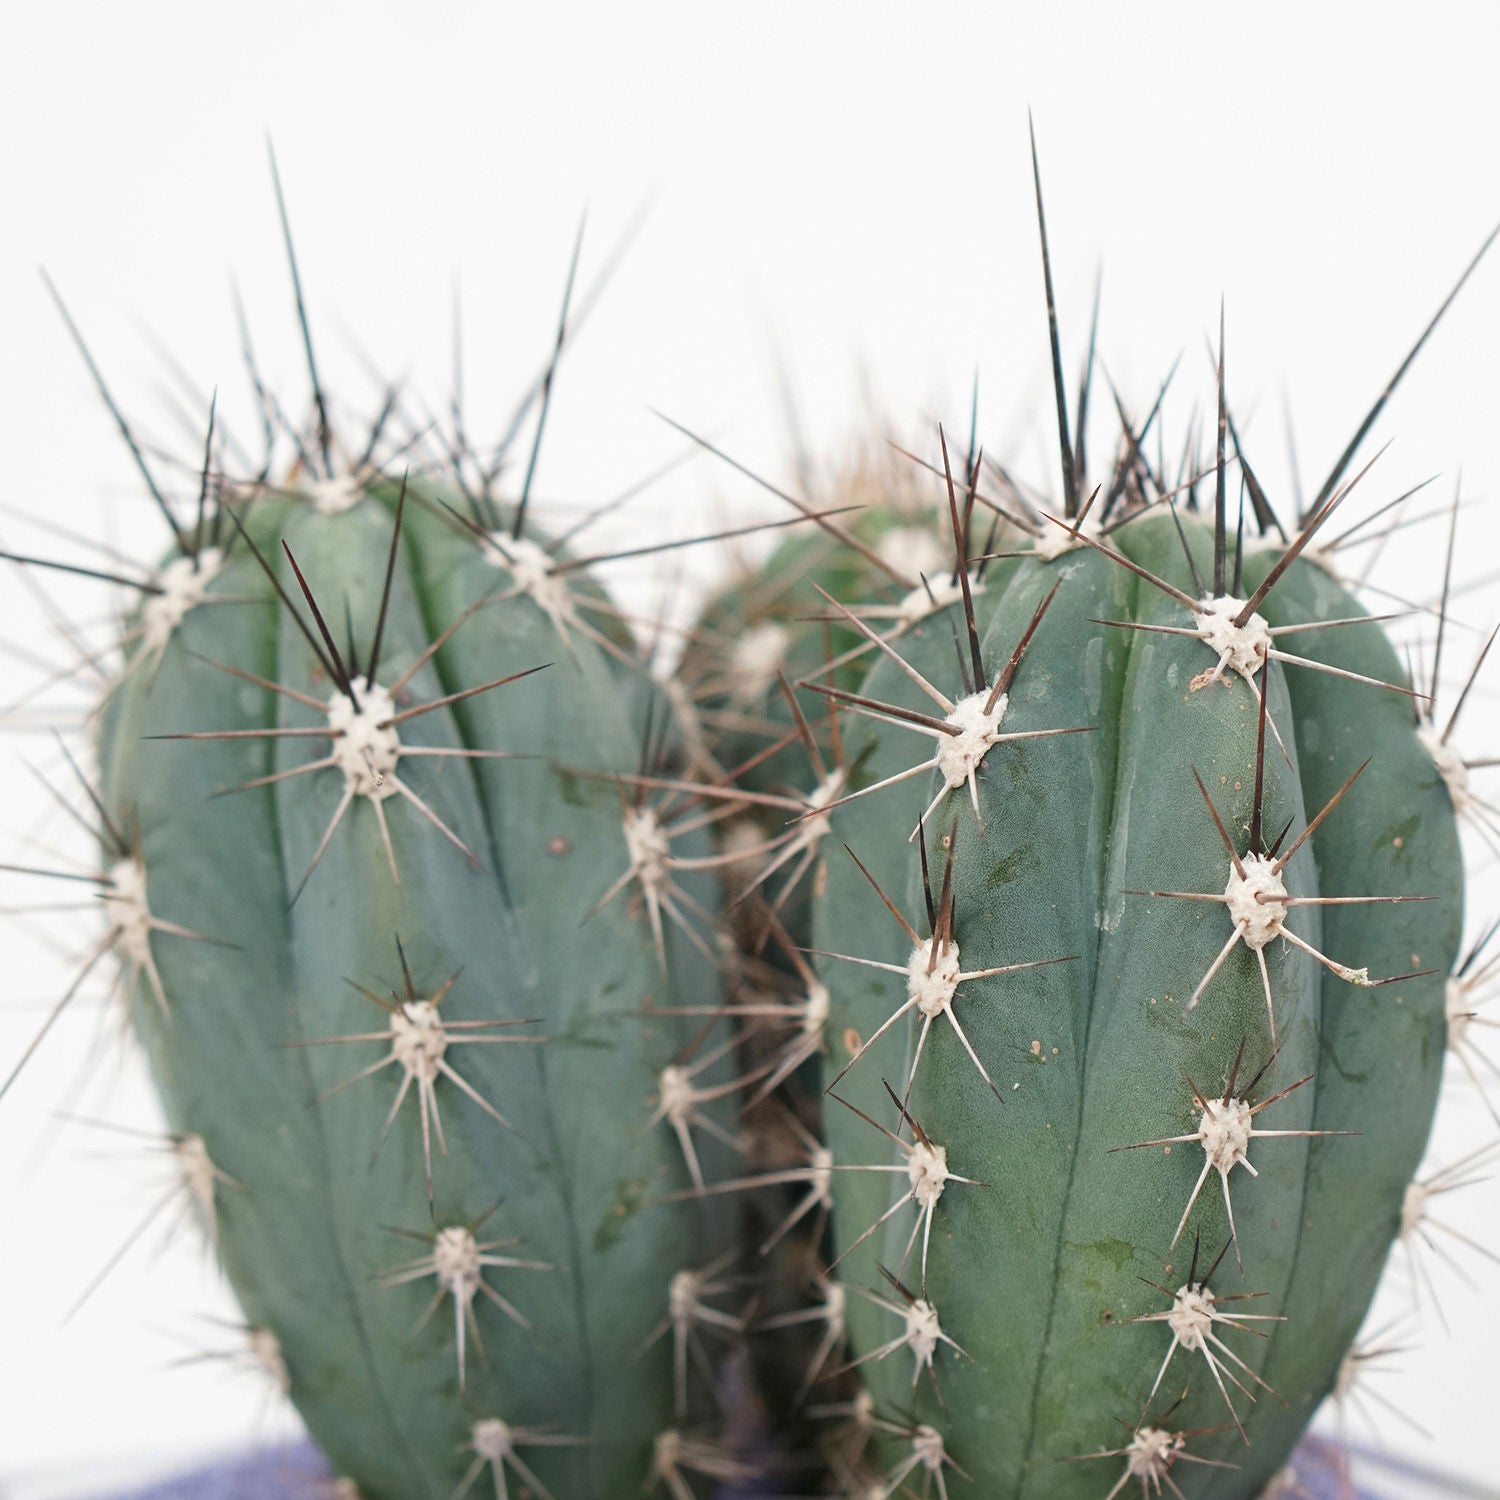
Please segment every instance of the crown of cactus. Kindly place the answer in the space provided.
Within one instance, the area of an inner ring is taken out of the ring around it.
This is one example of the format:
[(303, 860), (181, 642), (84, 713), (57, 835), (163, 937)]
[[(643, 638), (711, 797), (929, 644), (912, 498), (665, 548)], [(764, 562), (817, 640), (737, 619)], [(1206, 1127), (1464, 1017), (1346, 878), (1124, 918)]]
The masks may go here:
[[(212, 410), (195, 507), (170, 504), (100, 379), (100, 387), (174, 535), (123, 634), (123, 665), (91, 727), (98, 778), (81, 773), (107, 930), (85, 965), (118, 956), (129, 1017), (160, 1091), (183, 1184), (243, 1308), (249, 1350), (296, 1404), (336, 1471), (372, 1500), (495, 1494), (580, 1500), (645, 1491), (682, 1500), (744, 1482), (851, 1496), (1269, 1495), (1317, 1406), (1350, 1383), (1357, 1336), (1391, 1248), (1474, 1163), (1418, 1179), (1446, 1050), (1471, 1069), (1481, 942), (1460, 959), (1467, 768), (1326, 542), (1362, 430), (1289, 536), (1238, 446), (1219, 362), (1217, 453), (1169, 483), (1128, 420), (1108, 481), (1085, 498), (1084, 382), (1074, 440), (1051, 316), (1063, 490), (1057, 518), (970, 441), (957, 479), (943, 438), (930, 507), (912, 499), (910, 473), (795, 513), (808, 524), (711, 600), (674, 676), (660, 683), (584, 560), (537, 526), (529, 490), (503, 505), (459, 432), (430, 471), (375, 459), (392, 402), (357, 460), (343, 457), (319, 380), (293, 263), (316, 412), (289, 472), (230, 483)], [(767, 1467), (745, 1436), (752, 1373), (786, 1459)], [(532, 394), (539, 445), (574, 281), (571, 271), (553, 363)], [(1230, 514), (1230, 441), (1252, 511)]]

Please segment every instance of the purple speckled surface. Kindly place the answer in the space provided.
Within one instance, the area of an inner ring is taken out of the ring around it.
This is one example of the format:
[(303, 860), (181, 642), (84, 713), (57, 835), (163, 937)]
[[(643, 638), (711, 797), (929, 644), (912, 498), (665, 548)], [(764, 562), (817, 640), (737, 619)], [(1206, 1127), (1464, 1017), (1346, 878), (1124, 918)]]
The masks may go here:
[[(327, 1467), (309, 1445), (293, 1445), (244, 1454), (164, 1483), (111, 1496), (108, 1500), (326, 1500), (330, 1493)], [(1352, 1500), (1347, 1491), (1340, 1491), (1332, 1452), (1328, 1445), (1312, 1442), (1297, 1454), (1298, 1481), (1307, 1500)], [(754, 1492), (720, 1492), (719, 1500), (758, 1500)], [(1378, 1500), (1367, 1493), (1356, 1500)], [(1422, 1492), (1441, 1495), (1441, 1488)]]

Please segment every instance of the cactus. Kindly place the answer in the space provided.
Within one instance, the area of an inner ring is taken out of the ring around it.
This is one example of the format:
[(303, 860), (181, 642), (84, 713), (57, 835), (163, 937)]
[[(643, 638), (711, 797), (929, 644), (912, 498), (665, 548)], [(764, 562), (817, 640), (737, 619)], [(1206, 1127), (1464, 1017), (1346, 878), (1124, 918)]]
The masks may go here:
[[(1140, 517), (1110, 532), (1110, 556), (1084, 549), (1016, 565), (999, 600), (975, 616), (983, 683), (1035, 622), (1008, 693), (1002, 729), (1013, 734), (1091, 721), (1092, 734), (1018, 739), (986, 748), (970, 788), (952, 774), (936, 807), (926, 781), (898, 784), (850, 809), (840, 831), (863, 865), (833, 863), (814, 946), (856, 961), (826, 966), (837, 1081), (826, 1127), (836, 1166), (902, 1164), (894, 1194), (877, 1172), (835, 1172), (836, 1252), (851, 1279), (889, 1271), (960, 1347), (863, 1365), (879, 1406), (927, 1421), (984, 1494), (1093, 1495), (1098, 1477), (1064, 1460), (1110, 1443), (1113, 1428), (1189, 1393), (1170, 1421), (1199, 1456), (1237, 1469), (1173, 1475), (1186, 1494), (1254, 1495), (1276, 1470), (1336, 1375), (1400, 1224), (1402, 1193), (1425, 1146), (1444, 1048), (1443, 979), (1457, 952), (1461, 882), (1453, 813), (1401, 693), (1282, 662), (1223, 673), (1180, 602), (1115, 557), (1185, 595), (1213, 566), (1213, 534), (1193, 518)], [(1313, 662), (1399, 685), (1399, 664), (1373, 623), (1270, 637)], [(1258, 607), (1272, 628), (1362, 617), (1357, 604), (1313, 564), (1294, 563)], [(852, 746), (873, 783), (921, 758), (918, 735), (871, 719)], [(935, 624), (905, 644), (904, 663), (956, 699), (951, 633)], [(870, 673), (861, 697), (902, 710), (928, 710), (923, 688), (887, 660)], [(854, 1301), (848, 1315), (855, 1350), (879, 1350), (893, 1335), (892, 1307)], [(918, 819), (933, 856), (923, 861), (909, 840)], [(1265, 553), (1246, 558), (1246, 580), (1269, 571)], [(872, 885), (905, 911), (893, 922)]]
[[(1270, 1491), (1323, 1397), (1347, 1390), (1357, 1337), (1389, 1253), (1478, 1159), (1418, 1179), (1447, 1049), (1469, 1066), (1482, 942), (1460, 958), (1467, 767), (1323, 543), (1355, 444), (1288, 539), (1238, 445), (1219, 358), (1217, 453), (1177, 494), (1128, 422), (1107, 484), (1085, 498), (1083, 445), (1069, 431), (1043, 229), (1064, 486), (1056, 518), (970, 444), (958, 476), (941, 430), (932, 510), (892, 492), (854, 518), (793, 500), (804, 527), (714, 598), (665, 690), (587, 564), (537, 526), (526, 484), (505, 504), (455, 433), (443, 480), (376, 457), (384, 414), (358, 460), (336, 441), (292, 264), (315, 407), (292, 464), (229, 484), (212, 411), (195, 507), (169, 503), (108, 391), (103, 391), (173, 535), (130, 620), (93, 731), (97, 778), (74, 766), (100, 852), (97, 891), (125, 1000), (164, 1102), (182, 1185), (241, 1303), (249, 1352), (294, 1402), (337, 1472), (371, 1500), (514, 1493), (559, 1500), (785, 1481), (788, 1493), (1080, 1496), (1162, 1493), (1244, 1500)], [(746, 1370), (791, 1455), (767, 1469), (744, 1434)], [(935, 567), (905, 530), (914, 514), (952, 549)], [(1230, 440), (1252, 512), (1230, 515)], [(553, 368), (537, 388), (539, 444)]]
[[(95, 881), (108, 928), (87, 968), (112, 949), (121, 963), (124, 1008), (160, 1091), (184, 1185), (241, 1304), (250, 1355), (292, 1399), (336, 1471), (370, 1500), (452, 1496), (484, 1483), (548, 1497), (632, 1492), (659, 1466), (662, 1443), (695, 1442), (718, 1408), (700, 1373), (706, 1302), (679, 1308), (683, 1284), (735, 1243), (728, 1205), (691, 1201), (730, 1144), (736, 1041), (718, 1021), (686, 1020), (681, 1002), (717, 1008), (716, 883), (703, 829), (676, 830), (638, 775), (670, 769), (676, 733), (623, 617), (577, 559), (536, 525), (528, 495), (502, 505), (478, 459), (455, 444), (448, 483), (375, 462), (390, 402), (357, 460), (338, 438), (321, 388), (294, 258), (291, 265), (315, 400), (311, 430), (292, 430), (262, 393), (269, 450), (259, 479), (230, 482), (212, 410), (195, 505), (172, 504), (68, 320), (173, 537), (122, 630), (121, 662), (92, 727), (97, 778), (74, 766), (102, 860)], [(552, 375), (530, 394), (540, 443)], [(274, 439), (296, 448), (291, 468), (275, 473)], [(570, 277), (556, 344), (569, 332)]]
[[(611, 772), (636, 767), (640, 729), (611, 659), (445, 516), (442, 494), (414, 484), (402, 495), (377, 478), (333, 515), (318, 510), (316, 481), (256, 503), (233, 550), (147, 669), (126, 674), (100, 727), (101, 816), (129, 835), (111, 890), (166, 926), (149, 959), (158, 1001), (131, 1009), (175, 1127), (194, 1132), (230, 1185), (215, 1190), (218, 1250), (251, 1322), (276, 1334), (297, 1406), (334, 1463), (369, 1495), (448, 1495), (474, 1460), (510, 1465), (544, 1494), (609, 1493), (641, 1482), (657, 1434), (674, 1421), (671, 1344), (650, 1338), (682, 1260), (709, 1256), (702, 1216), (684, 1204), (643, 1215), (642, 1202), (687, 1178), (682, 1148), (649, 1114), (689, 1042), (686, 1024), (641, 1013), (665, 981), (713, 993), (713, 970), (670, 932), (658, 946), (623, 898), (597, 906), (628, 853)], [(324, 620), (347, 621), (343, 648)], [(694, 1173), (702, 1146), (685, 1134)]]
[[(975, 563), (979, 466), (947, 482), (957, 599), (893, 631), (862, 598), (823, 598), (829, 612), (864, 641), (859, 682), (846, 649), (798, 684), (844, 721), (834, 740), (846, 785), (816, 816), (834, 834), (811, 877), (813, 950), (827, 1010), (822, 1158), (833, 1232), (803, 1304), (829, 1333), (812, 1363), (863, 1383), (853, 1426), (829, 1435), (840, 1494), (1117, 1495), (1127, 1487), (1240, 1500), (1272, 1486), (1322, 1399), (1346, 1392), (1350, 1351), (1395, 1242), (1413, 1240), (1432, 1194), (1475, 1179), (1488, 1148), (1419, 1180), (1446, 1048), (1472, 1069), (1468, 980), (1485, 940), (1459, 960), (1464, 891), (1456, 814), (1472, 813), (1465, 767), (1426, 697), (1413, 688), (1381, 627), (1343, 583), (1324, 526), (1365, 475), (1340, 483), (1388, 388), (1289, 540), (1241, 451), (1225, 400), (1220, 330), (1218, 445), (1213, 509), (1202, 509), (1196, 477), (1178, 504), (1127, 422), (1107, 495), (1087, 498), (1057, 378), (1064, 521), (1026, 506), (1003, 510), (1022, 540)], [(1254, 515), (1229, 516), (1225, 454), (1231, 433)]]

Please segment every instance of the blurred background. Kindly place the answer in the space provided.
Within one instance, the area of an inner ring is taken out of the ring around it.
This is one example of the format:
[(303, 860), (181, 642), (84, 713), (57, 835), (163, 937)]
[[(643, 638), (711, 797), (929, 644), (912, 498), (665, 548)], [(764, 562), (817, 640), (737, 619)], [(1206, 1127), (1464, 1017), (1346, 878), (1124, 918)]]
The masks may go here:
[[(38, 274), (47, 268), (135, 428), (161, 452), (197, 465), (207, 393), (254, 451), (258, 439), (230, 290), (237, 283), (263, 375), (297, 419), (308, 393), (265, 147), (274, 140), (325, 382), (348, 422), (369, 421), (396, 376), (436, 414), (452, 401), (454, 299), (462, 297), (464, 418), (476, 443), (495, 438), (548, 356), (574, 238), (586, 212), (579, 287), (605, 285), (562, 363), (535, 487), (558, 514), (605, 501), (685, 451), (665, 412), (778, 484), (796, 487), (891, 436), (931, 452), (938, 419), (966, 433), (976, 378), (979, 441), (1047, 493), (1059, 489), (1026, 114), (1037, 126), (1066, 369), (1082, 362), (1096, 277), (1103, 275), (1098, 347), (1107, 375), (1139, 415), (1178, 356), (1168, 430), (1212, 408), (1211, 339), (1224, 300), (1229, 394), (1261, 479), (1281, 504), (1315, 486), (1500, 213), (1500, 125), (1492, 82), (1500, 13), (1487, 4), (1365, 9), (1297, 5), (850, 3), (430, 4), (133, 5), (61, 3), (13, 12), (0, 114), (0, 437), (6, 456), (0, 547), (67, 555), (56, 526), (151, 557), (163, 530)], [(102, 982), (86, 986), (0, 1108), (0, 1495), (63, 1500), (295, 1429), (273, 1388), (239, 1357), (234, 1312), (193, 1233), (163, 1239), (171, 1174), (147, 1141), (68, 1116), (149, 1132), (158, 1119)], [(1500, 1331), (1500, 1184), (1446, 1194), (1433, 1213), (1460, 1234), (1397, 1264), (1372, 1343), (1395, 1346), (1344, 1413), (1352, 1437), (1484, 1483), (1494, 1477)], [(1463, 490), (1450, 673), (1456, 687), (1499, 613), (1500, 252), (1477, 272), (1384, 415), (1368, 504), (1438, 474), (1427, 511)], [(9, 858), (45, 859), (81, 846), (37, 779), (61, 764), (50, 728), (77, 725), (89, 695), (72, 666), (55, 618), (107, 622), (108, 591), (8, 572), (0, 585), (0, 704), (12, 709), (0, 757), (0, 824)], [(599, 546), (672, 538), (780, 511), (745, 477), (706, 456), (678, 466), (597, 531)], [(85, 953), (92, 929), (24, 912), (4, 924), (0, 1073), (8, 1072)], [(1435, 521), (1386, 548), (1377, 578), (1425, 601), (1437, 596), (1445, 529)], [(1500, 1134), (1457, 1068), (1431, 1159), (1440, 1168)], [(1476, 686), (1461, 743), (1470, 757), (1497, 753), (1495, 672)], [(620, 585), (642, 601), (683, 577), (680, 562), (623, 570)], [(1493, 861), (1477, 845), (1474, 930), (1497, 909)], [(692, 585), (726, 563), (712, 548), (685, 564)], [(117, 1254), (120, 1261), (74, 1316), (68, 1311)]]

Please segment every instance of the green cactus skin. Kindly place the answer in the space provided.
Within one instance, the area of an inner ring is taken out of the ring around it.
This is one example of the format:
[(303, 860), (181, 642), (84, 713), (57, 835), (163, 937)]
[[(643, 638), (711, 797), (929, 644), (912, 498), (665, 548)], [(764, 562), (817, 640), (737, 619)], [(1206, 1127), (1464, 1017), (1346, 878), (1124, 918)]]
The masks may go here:
[[(671, 1276), (720, 1252), (702, 1203), (645, 1204), (688, 1187), (683, 1153), (668, 1121), (652, 1121), (661, 1070), (685, 1048), (690, 1023), (647, 1014), (674, 993), (712, 1005), (718, 977), (674, 932), (664, 975), (649, 926), (629, 891), (589, 915), (627, 861), (616, 785), (584, 774), (634, 771), (640, 735), (626, 673), (577, 629), (567, 634), (525, 593), (506, 598), (511, 579), (414, 487), (396, 559), (378, 678), (387, 685), (481, 599), (401, 695), (413, 706), (546, 664), (546, 671), (400, 723), (403, 746), (482, 750), (519, 759), (404, 756), (397, 773), (473, 853), (471, 860), (404, 796), (383, 802), (400, 883), (394, 883), (370, 800), (356, 796), (299, 896), (291, 900), (338, 804), (344, 773), (333, 767), (220, 797), (222, 789), (300, 767), (326, 753), (328, 742), (294, 737), (196, 741), (153, 736), (327, 724), (320, 712), (211, 664), (217, 661), (324, 702), (336, 691), (243, 543), (209, 589), (241, 601), (193, 608), (153, 662), (128, 673), (108, 703), (99, 738), (104, 806), (137, 837), (151, 914), (213, 941), (156, 931), (150, 941), (169, 1015), (138, 975), (131, 1010), (175, 1129), (197, 1133), (228, 1181), (217, 1188), (217, 1248), (250, 1324), (277, 1336), (293, 1399), (331, 1462), (371, 1500), (448, 1500), (476, 1462), (475, 1423), (498, 1418), (515, 1430), (517, 1455), (556, 1497), (635, 1493), (650, 1470), (656, 1436), (674, 1423), (673, 1335), (659, 1337)], [(300, 499), (257, 499), (246, 525), (268, 556), (287, 542), (341, 640), (344, 621), (367, 659), (391, 544), (395, 487), (379, 481), (342, 514), (325, 514)], [(452, 1071), (510, 1123), (507, 1129), (444, 1074), (433, 1085), (447, 1150), (433, 1142), (430, 1209), (415, 1083), (386, 1127), (404, 1070), (399, 1063), (355, 1079), (391, 1052), (391, 1040), (329, 1041), (392, 1031), (392, 1016), (354, 986), (393, 1005), (404, 997), (399, 938), (419, 998), (441, 993)], [(452, 1295), (423, 1320), (437, 1287), (430, 1273), (393, 1286), (395, 1268), (432, 1254), (436, 1232), (465, 1225), (498, 1256), (551, 1267), (491, 1266), (484, 1279), (530, 1326), (522, 1327), (480, 1293), (473, 1304), (485, 1352), (470, 1337), (461, 1384)], [(705, 905), (714, 899), (699, 877), (680, 877)], [(294, 598), (297, 586), (282, 554), (277, 572)], [(694, 1130), (707, 1166), (714, 1143)]]
[[(1253, 1096), (1259, 1101), (1314, 1075), (1255, 1119), (1257, 1129), (1351, 1131), (1357, 1135), (1251, 1141), (1255, 1179), (1239, 1168), (1229, 1177), (1243, 1274), (1231, 1249), (1212, 1272), (1215, 1297), (1257, 1296), (1222, 1309), (1286, 1319), (1214, 1330), (1287, 1405), (1229, 1366), (1259, 1400), (1228, 1386), (1250, 1444), (1241, 1441), (1201, 1354), (1178, 1349), (1146, 1402), (1173, 1339), (1164, 1323), (1128, 1321), (1168, 1310), (1199, 1244), (1198, 1278), (1230, 1242), (1218, 1175), (1210, 1172), (1175, 1250), (1170, 1243), (1206, 1157), (1198, 1142), (1148, 1150), (1114, 1149), (1195, 1132), (1200, 1113), (1189, 1086), (1220, 1096), (1242, 1045), (1241, 1088), (1271, 1057), (1267, 1010), (1256, 962), (1240, 943), (1191, 1011), (1187, 1001), (1232, 931), (1224, 904), (1123, 894), (1128, 890), (1222, 893), (1230, 859), (1192, 777), (1199, 773), (1240, 854), (1246, 853), (1256, 772), (1257, 702), (1243, 678), (1190, 686), (1216, 660), (1202, 640), (1091, 623), (1188, 624), (1185, 608), (1096, 551), (1019, 563), (977, 610), (987, 666), (997, 671), (1052, 584), (1062, 586), (1023, 658), (1004, 728), (1093, 725), (1094, 733), (996, 745), (977, 775), (982, 832), (961, 788), (927, 822), (935, 900), (944, 862), (937, 838), (954, 830), (955, 936), (965, 971), (1060, 956), (1073, 961), (961, 984), (953, 1008), (1004, 1102), (997, 1100), (945, 1021), (935, 1023), (911, 1087), (910, 1113), (970, 1184), (949, 1182), (935, 1208), (923, 1290), (920, 1245), (901, 1263), (917, 1210), (910, 1202), (851, 1254), (856, 1238), (907, 1191), (905, 1175), (835, 1171), (835, 1249), (845, 1283), (893, 1297), (877, 1268), (896, 1271), (968, 1357), (940, 1344), (933, 1363), (942, 1401), (907, 1346), (860, 1367), (883, 1418), (931, 1424), (963, 1474), (945, 1470), (949, 1493), (1063, 1499), (1101, 1495), (1125, 1467), (1123, 1457), (1086, 1463), (1187, 1393), (1165, 1426), (1190, 1433), (1186, 1451), (1236, 1469), (1177, 1463), (1170, 1473), (1185, 1495), (1240, 1500), (1261, 1492), (1332, 1385), (1399, 1227), (1402, 1194), (1427, 1140), (1444, 1049), (1443, 986), (1461, 930), (1461, 873), (1452, 807), (1401, 694), (1273, 661), (1267, 699), (1292, 767), (1268, 737), (1264, 763), (1264, 840), (1294, 840), (1368, 754), (1373, 761), (1284, 870), (1291, 896), (1423, 895), (1434, 901), (1296, 908), (1287, 926), (1325, 954), (1379, 976), (1434, 971), (1374, 990), (1351, 986), (1281, 940), (1265, 947), (1281, 1050)], [(921, 876), (908, 834), (940, 783), (930, 774), (858, 801), (840, 814), (839, 833), (925, 939)], [(814, 915), (816, 948), (905, 967), (913, 946), (851, 861), (833, 861)], [(905, 977), (825, 959), (834, 1073), (907, 997)], [(904, 1089), (918, 1025), (905, 1018), (854, 1064), (832, 1092), (892, 1131), (899, 1121), (881, 1082)], [(1378, 625), (1278, 636), (1277, 648), (1395, 683), (1401, 670)], [(1364, 614), (1317, 565), (1297, 562), (1262, 609), (1272, 626)], [(864, 785), (928, 758), (931, 739), (864, 718), (846, 736)], [(1160, 577), (1197, 598), (1172, 522), (1156, 516), (1116, 530), (1111, 543)], [(875, 1127), (829, 1099), (826, 1132), (838, 1166), (889, 1166), (897, 1152)], [(905, 659), (955, 697), (953, 621), (937, 616), (902, 641)], [(857, 1295), (848, 1299), (852, 1357), (868, 1356), (904, 1331), (894, 1312)], [(930, 701), (887, 660), (861, 689), (874, 699), (932, 713)], [(1200, 575), (1209, 576), (1212, 534), (1184, 517)], [(885, 1439), (887, 1472), (913, 1454), (909, 1438)], [(1274, 558), (1246, 557), (1247, 593)]]

